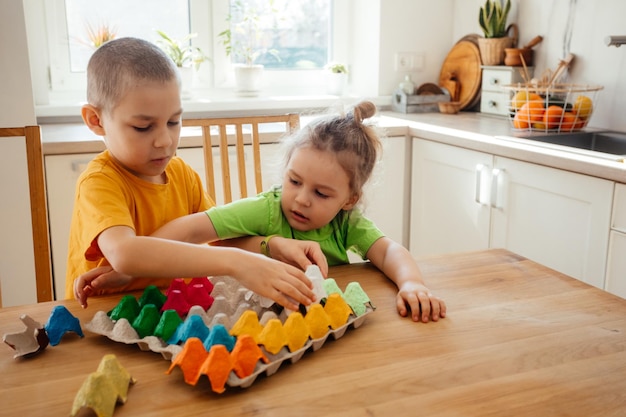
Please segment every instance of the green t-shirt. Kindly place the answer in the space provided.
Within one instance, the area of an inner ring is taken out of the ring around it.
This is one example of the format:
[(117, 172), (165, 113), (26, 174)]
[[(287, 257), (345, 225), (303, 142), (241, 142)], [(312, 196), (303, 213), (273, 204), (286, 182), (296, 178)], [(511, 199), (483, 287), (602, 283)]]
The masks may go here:
[(213, 224), (220, 239), (226, 239), (243, 236), (262, 236), (279, 235), (284, 237), (318, 242), (330, 266), (350, 263), (346, 251), (351, 250), (363, 258), (373, 243), (384, 235), (374, 224), (371, 220), (364, 217), (359, 210), (342, 211), (327, 225), (319, 229), (303, 232), (291, 228), (281, 209), (281, 190), (279, 186), (273, 188), (256, 196), (235, 201), (226, 205), (213, 207), (206, 211)]

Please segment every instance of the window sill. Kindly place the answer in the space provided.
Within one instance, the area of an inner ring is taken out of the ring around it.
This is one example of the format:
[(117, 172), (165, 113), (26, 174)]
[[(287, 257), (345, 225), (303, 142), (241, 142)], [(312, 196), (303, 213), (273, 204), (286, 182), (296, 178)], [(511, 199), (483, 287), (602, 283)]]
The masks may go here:
[[(296, 111), (300, 113), (313, 113), (341, 106), (349, 106), (363, 99), (363, 97), (349, 94), (342, 96), (310, 93), (282, 94), (281, 92), (263, 91), (256, 97), (244, 97), (238, 95), (230, 89), (195, 90), (190, 98), (183, 98), (182, 103), (185, 117), (212, 117), (226, 115), (233, 116), (257, 114), (261, 111), (265, 114), (275, 114)], [(39, 125), (40, 124), (81, 122), (81, 107), (85, 100), (69, 97), (55, 99), (52, 104), (44, 105), (37, 105), (35, 109)], [(390, 108), (391, 96), (367, 97), (382, 110)]]

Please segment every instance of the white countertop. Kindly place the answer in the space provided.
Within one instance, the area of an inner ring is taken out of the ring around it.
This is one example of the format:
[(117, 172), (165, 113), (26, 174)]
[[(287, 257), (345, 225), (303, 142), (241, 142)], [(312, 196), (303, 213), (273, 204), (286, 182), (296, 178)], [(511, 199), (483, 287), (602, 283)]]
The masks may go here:
[[(583, 151), (556, 145), (550, 145), (518, 137), (506, 118), (473, 112), (463, 112), (453, 115), (437, 113), (415, 113), (407, 114), (384, 111), (379, 114), (377, 122), (389, 137), (398, 136), (412, 136), (506, 157), (626, 183), (626, 164), (623, 159), (616, 156)], [(43, 124), (42, 129), (43, 150), (45, 155), (100, 152), (105, 148), (101, 137), (94, 135), (84, 124)], [(183, 132), (180, 147), (192, 147), (201, 146), (200, 139), (194, 135)], [(302, 123), (306, 123), (305, 116)]]

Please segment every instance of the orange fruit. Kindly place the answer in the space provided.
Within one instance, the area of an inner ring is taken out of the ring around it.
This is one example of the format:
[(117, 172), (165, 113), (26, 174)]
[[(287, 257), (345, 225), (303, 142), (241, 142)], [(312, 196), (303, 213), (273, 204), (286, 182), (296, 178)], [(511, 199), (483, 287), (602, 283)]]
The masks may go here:
[(564, 112), (562, 107), (555, 105), (550, 105), (545, 111), (543, 117), (543, 122), (548, 129), (555, 129), (559, 127), (561, 122), (562, 117)]
[(543, 117), (544, 111), (543, 103), (540, 101), (530, 101), (523, 104), (517, 112), (516, 116), (519, 116), (519, 119), (526, 122), (530, 125), (533, 122), (537, 122), (541, 121)]
[(513, 127), (517, 129), (528, 129), (530, 123), (526, 120), (521, 119), (520, 114), (520, 112), (517, 112), (514, 117), (513, 120)]
[(566, 132), (571, 132), (575, 127), (577, 118), (576, 117), (572, 112), (565, 111), (563, 114), (562, 121), (561, 120), (560, 130)]

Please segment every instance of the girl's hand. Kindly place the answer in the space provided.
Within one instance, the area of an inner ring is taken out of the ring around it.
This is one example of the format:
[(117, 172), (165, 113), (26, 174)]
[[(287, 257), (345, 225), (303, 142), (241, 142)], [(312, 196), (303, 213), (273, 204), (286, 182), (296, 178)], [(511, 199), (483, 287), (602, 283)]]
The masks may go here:
[(272, 258), (306, 270), (309, 265), (314, 264), (318, 266), (324, 277), (328, 276), (328, 265), (327, 260), (320, 247), (319, 243), (312, 241), (306, 241), (286, 238), (278, 236), (274, 236), (269, 241), (268, 245), (270, 249), (270, 255)]
[(404, 317), (408, 316), (410, 309), (412, 321), (427, 323), (429, 320), (436, 321), (446, 316), (446, 306), (444, 301), (438, 297), (434, 296), (426, 286), (415, 282), (406, 282), (400, 289), (397, 295), (397, 309), (400, 315)]
[(300, 304), (309, 305), (316, 300), (315, 296), (312, 290), (312, 283), (302, 270), (280, 261), (269, 258), (263, 255), (241, 252), (246, 254), (246, 259), (241, 259), (234, 267), (233, 275), (243, 286), (259, 295), (269, 298), (288, 309), (297, 311)]
[(128, 284), (133, 279), (130, 276), (121, 274), (113, 270), (112, 266), (102, 266), (93, 269), (79, 276), (74, 282), (74, 295), (84, 309), (88, 307), (87, 299), (90, 296), (97, 294), (98, 290), (106, 288), (116, 288)]

